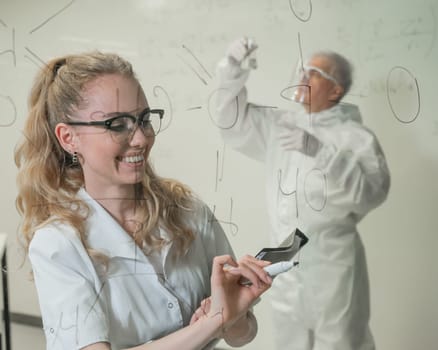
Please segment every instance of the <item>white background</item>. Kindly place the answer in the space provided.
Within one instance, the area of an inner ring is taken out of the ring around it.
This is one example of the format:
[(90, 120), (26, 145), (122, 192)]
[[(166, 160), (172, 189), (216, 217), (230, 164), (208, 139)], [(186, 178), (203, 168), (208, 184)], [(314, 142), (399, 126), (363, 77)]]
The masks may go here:
[[(92, 0), (61, 1), (0, 0), (0, 162), (2, 171), (0, 188), (1, 230), (9, 234), (9, 265), (11, 309), (15, 312), (39, 315), (37, 299), (27, 263), (21, 267), (24, 256), (16, 241), (20, 220), (14, 204), (16, 194), (13, 152), (26, 116), (28, 91), (41, 62), (59, 55), (96, 49), (117, 52), (132, 62), (152, 106), (165, 108), (167, 114), (166, 129), (157, 139), (151, 158), (159, 175), (178, 179), (187, 184), (215, 211), (238, 255), (253, 254), (269, 242), (269, 226), (265, 207), (263, 165), (250, 160), (223, 146), (218, 131), (209, 114), (210, 99), (215, 89), (215, 66), (231, 41), (244, 34), (254, 37), (260, 47), (257, 53), (259, 68), (253, 72), (248, 83), (250, 98), (254, 102), (285, 108), (289, 103), (279, 93), (288, 86), (297, 59), (319, 49), (335, 50), (349, 57), (355, 66), (355, 84), (346, 101), (359, 105), (365, 122), (377, 135), (386, 154), (392, 177), (389, 199), (364, 219), (359, 227), (366, 249), (370, 274), (372, 310), (371, 325), (379, 349), (391, 350), (434, 349), (438, 341), (438, 277), (436, 257), (438, 217), (435, 204), (438, 199), (437, 179), (438, 125), (436, 85), (438, 74), (438, 5), (436, 1), (380, 0), (300, 0)], [(246, 349), (270, 349), (273, 340), (268, 299), (264, 298), (256, 310), (260, 324), (258, 337)]]

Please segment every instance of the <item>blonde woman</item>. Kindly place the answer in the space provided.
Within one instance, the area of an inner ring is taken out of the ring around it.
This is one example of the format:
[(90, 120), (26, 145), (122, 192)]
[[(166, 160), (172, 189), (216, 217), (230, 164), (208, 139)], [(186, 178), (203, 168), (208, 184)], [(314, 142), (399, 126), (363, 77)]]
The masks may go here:
[[(269, 288), (272, 280), (262, 268), (268, 263), (247, 256), (236, 262), (226, 236), (208, 208), (181, 183), (157, 177), (147, 160), (159, 130), (164, 111), (150, 108), (145, 95), (129, 63), (117, 55), (94, 52), (52, 59), (37, 75), (30, 97), (29, 115), (24, 128), (24, 139), (16, 150), (15, 159), (19, 171), (17, 207), (23, 218), (21, 230), (25, 240), (38, 294), (48, 349), (182, 349), (204, 349), (216, 339), (223, 338), (232, 346), (240, 346), (252, 340), (256, 333), (256, 321), (249, 308), (260, 295)], [(252, 287), (242, 286), (237, 282), (243, 277), (251, 279)]]

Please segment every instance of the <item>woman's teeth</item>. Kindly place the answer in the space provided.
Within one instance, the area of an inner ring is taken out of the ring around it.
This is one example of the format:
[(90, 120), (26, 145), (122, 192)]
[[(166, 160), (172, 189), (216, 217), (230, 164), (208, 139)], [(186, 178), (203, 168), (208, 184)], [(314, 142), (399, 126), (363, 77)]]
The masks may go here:
[(124, 157), (120, 160), (123, 162), (130, 163), (134, 163), (143, 161), (144, 159), (143, 155), (137, 155), (135, 156)]

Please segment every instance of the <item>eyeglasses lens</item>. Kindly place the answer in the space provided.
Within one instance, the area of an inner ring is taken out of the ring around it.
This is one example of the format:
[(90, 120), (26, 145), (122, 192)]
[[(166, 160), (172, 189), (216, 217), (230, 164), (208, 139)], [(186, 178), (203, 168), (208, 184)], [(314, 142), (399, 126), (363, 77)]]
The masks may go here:
[(111, 123), (111, 127), (109, 129), (113, 138), (115, 142), (122, 143), (127, 142), (131, 139), (139, 127), (146, 137), (156, 136), (159, 132), (161, 127), (161, 119), (159, 114), (151, 113), (149, 115), (136, 117), (130, 116), (132, 115), (121, 116), (117, 118)]

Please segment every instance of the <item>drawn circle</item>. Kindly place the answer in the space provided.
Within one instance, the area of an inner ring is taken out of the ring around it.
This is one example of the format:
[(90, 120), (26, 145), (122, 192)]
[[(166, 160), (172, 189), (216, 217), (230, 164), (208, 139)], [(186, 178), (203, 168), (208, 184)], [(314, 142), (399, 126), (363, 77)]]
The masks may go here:
[[(326, 205), (327, 201), (327, 180), (326, 175), (321, 169), (315, 168), (308, 172), (305, 178), (304, 185), (304, 194), (306, 202), (313, 210), (318, 211), (322, 211)], [(322, 203), (315, 203), (316, 201), (308, 198), (308, 182), (312, 180), (312, 184), (311, 188), (313, 193), (315, 192), (315, 183), (319, 182), (321, 186), (320, 191), (322, 193), (322, 197), (320, 201)]]
[[(210, 118), (214, 125), (221, 129), (229, 129), (233, 128), (236, 124), (238, 119), (239, 113), (238, 96), (234, 97), (235, 105), (235, 112), (231, 112), (234, 116), (230, 123), (224, 124), (219, 123), (218, 118), (214, 118), (214, 112), (213, 114), (210, 107), (212, 103), (211, 100), (216, 96), (214, 95), (220, 93), (222, 89), (225, 93), (229, 92), (231, 98), (232, 96), (231, 91), (230, 93), (228, 89), (224, 88), (221, 88), (214, 90), (210, 95), (208, 99), (208, 113)], [(212, 109), (215, 110), (214, 106)]]
[(165, 98), (167, 102), (168, 107), (169, 108), (165, 109), (165, 113), (162, 122), (160, 133), (168, 129), (172, 121), (173, 117), (173, 112), (172, 103), (169, 95), (165, 89), (161, 86), (157, 85), (153, 87), (153, 95), (158, 98), (159, 98), (161, 93)]
[(420, 94), (418, 82), (413, 74), (407, 69), (401, 66), (395, 66), (390, 71), (388, 75), (386, 84), (387, 100), (392, 112), (397, 120), (402, 123), (407, 124), (414, 122), (419, 115), (420, 109)]
[(281, 89), (280, 95), (283, 99), (294, 102), (299, 103), (304, 103), (304, 101), (301, 101), (297, 100), (295, 96), (297, 89), (304, 88), (308, 90), (304, 93), (307, 94), (310, 98), (311, 90), (311, 86), (306, 84), (300, 84), (298, 85), (292, 85), (287, 87), (282, 90)]
[[(8, 109), (12, 109), (12, 117), (10, 121), (2, 120), (0, 120), (0, 127), (7, 127), (12, 126), (15, 122), (17, 118), (17, 111), (16, 106), (14, 102), (10, 96), (0, 95), (0, 101), (6, 101), (6, 105), (8, 105)], [(11, 111), (7, 112), (3, 111), (2, 102), (0, 102), (0, 112), (2, 116), (6, 116), (11, 115)]]
[(282, 98), (288, 101), (296, 102), (294, 98), (295, 92), (298, 87), (299, 86), (289, 86), (280, 91), (280, 95)]
[(310, 18), (312, 14), (312, 1), (310, 0), (289, 0), (289, 6), (292, 12), (299, 21), (305, 22), (309, 21)]

